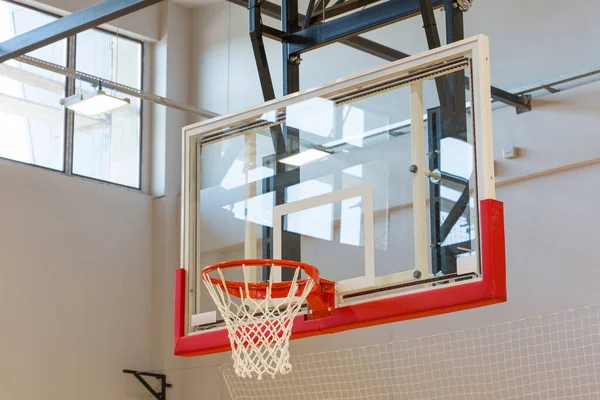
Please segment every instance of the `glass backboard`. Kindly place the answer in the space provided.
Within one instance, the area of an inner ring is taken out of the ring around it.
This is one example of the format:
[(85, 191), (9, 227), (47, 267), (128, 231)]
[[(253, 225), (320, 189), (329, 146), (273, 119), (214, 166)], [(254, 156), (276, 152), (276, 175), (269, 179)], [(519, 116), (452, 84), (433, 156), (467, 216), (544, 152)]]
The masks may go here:
[[(345, 308), (384, 299), (418, 293), (482, 280), (484, 258), (480, 219), (481, 201), (494, 199), (493, 167), (487, 38), (480, 36), (304, 92), (237, 113), (185, 128), (182, 260), (188, 278), (187, 331), (198, 334), (220, 330), (220, 318), (199, 276), (203, 267), (224, 261), (240, 259), (282, 259), (300, 261), (316, 266), (323, 277), (336, 282), (336, 314), (340, 319)], [(270, 266), (254, 270), (253, 281), (263, 282), (271, 275)], [(272, 272), (273, 280), (290, 280), (288, 270), (278, 268)], [(241, 280), (240, 271), (227, 271), (226, 279)]]

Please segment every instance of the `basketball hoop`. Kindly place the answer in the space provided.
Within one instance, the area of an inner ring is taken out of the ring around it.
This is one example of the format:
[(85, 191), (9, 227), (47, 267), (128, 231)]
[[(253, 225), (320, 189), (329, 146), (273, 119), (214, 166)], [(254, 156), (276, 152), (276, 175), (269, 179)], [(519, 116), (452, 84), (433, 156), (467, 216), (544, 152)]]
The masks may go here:
[[(303, 304), (308, 301), (308, 311), (307, 318), (312, 319), (333, 315), (334, 299), (334, 282), (320, 278), (318, 269), (311, 265), (295, 261), (254, 259), (224, 262), (206, 267), (202, 271), (202, 278), (210, 294), (225, 322), (229, 335), (235, 372), (239, 377), (251, 377), (254, 372), (260, 381), (265, 373), (273, 378), (278, 374), (287, 374), (293, 369), (289, 361), (289, 343), (294, 320), (301, 310)], [(270, 266), (271, 270), (269, 282), (248, 282), (247, 267), (262, 267)], [(273, 282), (273, 272), (276, 267), (294, 268), (293, 280), (281, 282)], [(228, 268), (242, 268), (244, 278), (243, 282), (226, 281), (222, 270)], [(208, 274), (214, 271), (218, 272), (218, 279)], [(305, 271), (307, 278), (300, 278), (300, 271)]]

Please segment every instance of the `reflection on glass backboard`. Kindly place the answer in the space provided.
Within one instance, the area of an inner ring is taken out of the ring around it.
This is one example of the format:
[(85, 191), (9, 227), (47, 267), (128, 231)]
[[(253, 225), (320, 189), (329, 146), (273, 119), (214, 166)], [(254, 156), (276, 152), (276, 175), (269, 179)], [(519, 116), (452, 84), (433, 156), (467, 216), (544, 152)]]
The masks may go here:
[[(412, 160), (410, 86), (400, 86), (371, 96), (345, 100), (342, 106), (327, 98), (312, 98), (286, 107), (285, 121), (267, 128), (247, 130), (234, 136), (206, 142), (199, 140), (201, 147), (200, 168), (197, 176), (199, 191), (199, 265), (204, 266), (220, 260), (251, 258), (294, 258), (318, 266), (323, 276), (338, 282), (366, 277), (368, 268), (373, 268), (371, 280), (363, 280), (364, 287), (377, 286), (404, 276), (415, 282), (422, 278), (456, 274), (458, 257), (471, 257), (477, 255), (477, 194), (474, 188), (475, 158), (471, 114), (464, 112), (461, 129), (441, 138), (435, 145), (431, 144), (435, 126), (429, 119), (430, 115), (424, 114), (423, 153), (423, 171), (427, 168), (440, 173), (439, 180), (420, 171), (411, 172)], [(372, 197), (371, 226), (364, 228), (364, 200), (359, 196), (332, 201), (322, 196), (367, 184)], [(433, 79), (423, 83), (423, 107), (430, 110), (429, 114), (442, 113)], [(297, 204), (294, 212), (284, 213), (282, 232), (273, 232), (274, 210), (283, 205)], [(426, 232), (426, 249), (415, 249), (415, 222)], [(412, 190), (416, 173), (425, 184), (425, 194), (419, 198)], [(277, 136), (287, 136), (287, 149), (282, 155), (275, 152)], [(426, 252), (425, 265), (416, 265), (415, 251)], [(422, 203), (424, 213), (415, 219), (414, 201)], [(369, 247), (371, 260), (365, 260), (365, 247)], [(281, 243), (272, 242), (277, 235), (281, 235)], [(301, 210), (303, 200), (310, 203)], [(466, 89), (463, 98), (471, 98)]]

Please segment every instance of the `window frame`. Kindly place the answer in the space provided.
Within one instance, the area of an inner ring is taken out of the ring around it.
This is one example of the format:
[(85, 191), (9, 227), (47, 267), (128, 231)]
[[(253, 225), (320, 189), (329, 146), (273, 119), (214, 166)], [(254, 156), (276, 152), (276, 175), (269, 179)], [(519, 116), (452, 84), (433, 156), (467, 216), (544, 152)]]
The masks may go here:
[[(145, 100), (140, 98), (138, 122), (139, 135), (138, 158), (138, 174), (136, 186), (132, 186), (101, 179), (73, 173), (74, 139), (75, 130), (74, 125), (74, 111), (63, 107), (63, 144), (62, 169), (55, 169), (45, 166), (0, 156), (0, 160), (30, 166), (57, 173), (81, 179), (138, 192), (143, 192), (145, 175), (143, 158), (145, 141), (144, 122), (144, 116)], [(139, 87), (143, 91), (146, 83), (146, 47), (143, 41), (121, 33), (116, 33), (100, 27), (90, 29), (134, 42), (140, 46), (140, 70)], [(65, 67), (76, 69), (76, 34), (66, 38), (66, 54)], [(13, 0), (0, 0), (0, 1), (11, 4), (55, 18), (60, 18), (63, 16)], [(64, 90), (63, 94), (65, 98), (74, 94), (76, 88), (75, 79), (64, 76)]]

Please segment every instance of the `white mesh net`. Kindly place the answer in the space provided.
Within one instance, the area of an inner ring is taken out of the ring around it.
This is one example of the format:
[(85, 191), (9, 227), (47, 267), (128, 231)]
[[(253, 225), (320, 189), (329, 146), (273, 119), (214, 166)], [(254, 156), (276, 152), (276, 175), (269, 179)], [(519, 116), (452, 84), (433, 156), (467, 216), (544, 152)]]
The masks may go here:
[(284, 399), (289, 400), (416, 399), (420, 400), (435, 399), (469, 400), (548, 399), (600, 399), (600, 306), (591, 306), (564, 312), (479, 328), (365, 347), (293, 357), (294, 373), (272, 380), (259, 382), (239, 379), (233, 372), (231, 365), (222, 365), (221, 370), (233, 400)]
[[(271, 297), (273, 280), (272, 274), (267, 287), (265, 298), (257, 299), (252, 298), (248, 285), (246, 266), (241, 266), (244, 273), (244, 289), (239, 288), (239, 297), (230, 295), (225, 289), (227, 284), (221, 269), (217, 269), (222, 285), (216, 285), (211, 282), (206, 274), (202, 276), (206, 286), (225, 322), (232, 349), (233, 369), (238, 376), (244, 378), (251, 378), (253, 372), (260, 381), (265, 373), (273, 378), (278, 374), (288, 374), (292, 368), (290, 362), (289, 343), (293, 322), (314, 285), (314, 281), (309, 277), (300, 295), (296, 297), (299, 286), (298, 279), (301, 269), (296, 267), (293, 279), (289, 282), (290, 287), (286, 297), (274, 299)], [(276, 267), (272, 265), (271, 271)]]

